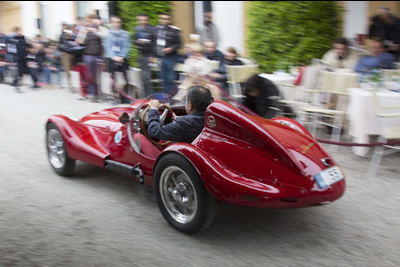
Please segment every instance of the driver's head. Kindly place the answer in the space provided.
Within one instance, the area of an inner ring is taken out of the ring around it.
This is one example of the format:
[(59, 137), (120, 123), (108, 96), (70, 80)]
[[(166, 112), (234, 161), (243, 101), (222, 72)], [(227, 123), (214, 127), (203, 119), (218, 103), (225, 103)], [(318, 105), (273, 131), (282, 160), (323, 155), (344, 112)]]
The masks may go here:
[(186, 98), (185, 109), (187, 114), (191, 114), (192, 113), (205, 111), (209, 105), (213, 102), (213, 99), (211, 94), (209, 90), (203, 86), (193, 86), (188, 89), (188, 92)]

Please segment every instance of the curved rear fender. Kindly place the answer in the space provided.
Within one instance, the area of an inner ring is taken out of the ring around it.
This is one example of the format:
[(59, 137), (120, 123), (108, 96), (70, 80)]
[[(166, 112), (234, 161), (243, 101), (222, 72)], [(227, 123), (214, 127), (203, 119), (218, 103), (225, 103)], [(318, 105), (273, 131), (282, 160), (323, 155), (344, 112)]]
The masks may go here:
[(97, 140), (94, 135), (96, 132), (96, 130), (89, 126), (85, 125), (66, 116), (62, 115), (52, 115), (48, 120), (46, 124), (47, 129), (48, 124), (52, 123), (56, 125), (62, 135), (64, 140), (67, 153), (69, 157), (74, 159), (79, 160), (102, 167), (104, 167), (104, 160), (109, 154), (104, 148)]
[(288, 126), (294, 129), (311, 137), (314, 138), (308, 130), (302, 125), (299, 122), (289, 118), (283, 117), (279, 117), (275, 118), (272, 118), (271, 120)]
[(252, 179), (246, 178), (238, 174), (228, 170), (211, 157), (196, 147), (190, 144), (179, 143), (168, 147), (163, 152), (158, 158), (154, 166), (153, 173), (158, 162), (164, 155), (171, 153), (177, 153), (183, 156), (192, 164), (199, 174), (203, 183), (209, 192), (216, 198), (229, 203), (243, 203), (242, 197), (244, 192), (249, 195), (268, 195), (272, 197), (279, 195), (280, 190), (273, 186), (258, 182)]

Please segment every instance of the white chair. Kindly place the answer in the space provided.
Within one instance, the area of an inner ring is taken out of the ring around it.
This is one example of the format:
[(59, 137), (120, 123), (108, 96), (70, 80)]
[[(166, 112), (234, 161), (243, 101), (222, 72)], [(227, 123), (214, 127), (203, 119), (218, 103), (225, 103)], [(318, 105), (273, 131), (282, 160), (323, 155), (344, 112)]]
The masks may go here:
[[(321, 92), (322, 91), (316, 90), (305, 89), (304, 87), (291, 84), (283, 83), (279, 83), (279, 89), (281, 94), (281, 90), (285, 90), (285, 96), (281, 95), (278, 101), (282, 107), (282, 115), (284, 116), (288, 115), (297, 117), (298, 112), (302, 112), (302, 107), (309, 107), (314, 106), (312, 102), (316, 102), (315, 97), (316, 99)], [(285, 106), (290, 107), (293, 111), (293, 113), (289, 113), (285, 112)], [(302, 118), (303, 123), (305, 123)]]
[(235, 98), (239, 98), (243, 97), (241, 85), (240, 84), (245, 82), (252, 76), (259, 73), (259, 66), (257, 65), (249, 65), (231, 66), (227, 65), (226, 68), (227, 77), (227, 81), (229, 88), (230, 95)]
[[(373, 91), (374, 106), (376, 110), (376, 115), (380, 124), (382, 130), (380, 131), (382, 132), (378, 138), (378, 142), (383, 143), (390, 141), (396, 140), (400, 140), (400, 125), (395, 126), (385, 127), (385, 120), (387, 119), (400, 118), (400, 104), (398, 105), (382, 106), (379, 100), (379, 96)], [(376, 175), (381, 162), (383, 156), (386, 155), (398, 152), (400, 151), (400, 145), (395, 146), (387, 145), (380, 146), (376, 146), (373, 153), (368, 172), (372, 175)]]
[(210, 66), (211, 67), (209, 67), (211, 71), (213, 71), (218, 70), (220, 65), (220, 61), (216, 60), (210, 60), (209, 62)]
[(400, 77), (400, 69), (382, 69), (382, 74), (383, 78), (389, 78), (396, 77)]
[[(332, 128), (331, 141), (338, 142), (340, 138), (345, 117), (348, 98), (348, 93), (347, 89), (355, 86), (358, 81), (358, 75), (354, 73), (321, 72), (321, 77), (318, 83), (319, 92), (319, 100), (315, 101), (314, 105), (303, 106), (299, 107), (299, 112), (302, 116), (303, 124), (308, 120), (311, 125), (310, 131), (312, 135), (316, 136), (316, 132), (319, 125), (325, 125)], [(332, 103), (326, 100), (333, 95), (338, 98)], [(332, 150), (336, 150), (337, 146), (331, 144), (330, 149)]]

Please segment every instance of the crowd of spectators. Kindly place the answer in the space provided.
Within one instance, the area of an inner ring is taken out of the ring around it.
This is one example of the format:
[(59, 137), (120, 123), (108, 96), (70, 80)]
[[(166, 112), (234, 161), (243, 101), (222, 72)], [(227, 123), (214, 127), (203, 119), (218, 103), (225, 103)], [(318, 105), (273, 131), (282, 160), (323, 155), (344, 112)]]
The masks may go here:
[[(219, 38), (217, 26), (212, 22), (212, 12), (205, 12), (204, 17), (204, 25), (189, 43), (182, 44), (181, 30), (171, 24), (171, 14), (159, 14), (159, 24), (155, 26), (149, 24), (149, 16), (145, 14), (137, 15), (137, 24), (132, 37), (122, 27), (122, 20), (116, 16), (110, 16), (110, 26), (105, 27), (98, 16), (90, 15), (86, 18), (78, 18), (74, 25), (62, 24), (62, 30), (58, 41), (49, 40), (45, 37), (38, 35), (31, 39), (25, 38), (16, 26), (10, 34), (6, 35), (0, 31), (0, 81), (4, 82), (6, 68), (12, 76), (12, 84), (19, 93), (23, 73), (32, 76), (32, 89), (62, 87), (61, 72), (65, 72), (68, 85), (72, 92), (71, 71), (78, 71), (80, 79), (80, 101), (89, 98), (93, 101), (98, 101), (101, 93), (98, 84), (100, 71), (107, 70), (114, 79), (116, 71), (123, 73), (125, 83), (129, 85), (128, 74), (129, 67), (128, 60), (131, 47), (135, 46), (139, 53), (138, 62), (140, 66), (143, 89), (143, 96), (148, 96), (155, 91), (152, 79), (153, 66), (158, 66), (159, 78), (163, 92), (176, 95), (176, 99), (184, 98), (185, 90), (194, 84), (203, 85), (206, 78), (227, 91), (227, 80), (226, 65), (234, 66), (243, 65), (235, 48), (230, 46), (223, 52), (217, 49)], [(325, 68), (332, 71), (364, 72), (376, 68), (393, 68), (400, 51), (400, 20), (391, 14), (388, 8), (379, 8), (377, 15), (372, 18), (369, 30), (369, 53), (364, 54), (351, 48), (349, 41), (345, 38), (336, 39), (333, 43), (332, 49), (325, 53), (320, 61)], [(112, 83), (114, 103), (129, 103), (122, 93)], [(180, 79), (175, 67), (178, 62), (184, 66), (179, 71), (185, 73), (184, 79)], [(213, 69), (210, 61), (217, 63)], [(56, 73), (56, 79), (52, 79), (52, 73)], [(220, 98), (214, 94), (214, 98)]]
[[(85, 18), (78, 18), (72, 26), (63, 22), (59, 40), (49, 40), (45, 37), (38, 35), (31, 39), (25, 37), (17, 26), (10, 34), (0, 33), (0, 81), (4, 82), (6, 72), (13, 80), (11, 84), (18, 92), (22, 92), (20, 88), (24, 74), (29, 74), (32, 79), (32, 89), (49, 88), (61, 88), (64, 83), (73, 92), (75, 92), (71, 81), (71, 70), (79, 73), (80, 83), (79, 100), (90, 99), (95, 102), (99, 101), (101, 93), (98, 84), (100, 71), (107, 70), (114, 79), (116, 72), (122, 72), (125, 79), (125, 83), (129, 85), (128, 74), (129, 67), (128, 59), (132, 45), (137, 47), (139, 54), (138, 62), (140, 66), (143, 89), (143, 96), (147, 96), (154, 92), (152, 78), (153, 66), (158, 66), (162, 92), (174, 94), (181, 88), (187, 86), (205, 76), (212, 79), (222, 87), (226, 89), (226, 74), (225, 65), (240, 65), (235, 48), (231, 47), (227, 50), (226, 56), (217, 49), (218, 35), (217, 27), (212, 23), (212, 12), (206, 12), (204, 16), (204, 26), (199, 32), (198, 39), (185, 44), (182, 43), (181, 30), (171, 24), (171, 16), (167, 14), (159, 14), (159, 24), (155, 26), (149, 25), (149, 16), (145, 14), (137, 15), (137, 24), (132, 37), (121, 27), (122, 23), (120, 18), (116, 16), (111, 16), (109, 26), (105, 27), (99, 17), (95, 15), (90, 15)], [(175, 69), (176, 63), (181, 63), (185, 66), (183, 70), (190, 78), (181, 84), (177, 84), (179, 77)], [(119, 90), (112, 83), (114, 103), (125, 103), (129, 102)], [(208, 61), (218, 61), (218, 69), (211, 69)], [(66, 82), (62, 81), (62, 72), (65, 72)], [(183, 53), (178, 53), (183, 46)]]

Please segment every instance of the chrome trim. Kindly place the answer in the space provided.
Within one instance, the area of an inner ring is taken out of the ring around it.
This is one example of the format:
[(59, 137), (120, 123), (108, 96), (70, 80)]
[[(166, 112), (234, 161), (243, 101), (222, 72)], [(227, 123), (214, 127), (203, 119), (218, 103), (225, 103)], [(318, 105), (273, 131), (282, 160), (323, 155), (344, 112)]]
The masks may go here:
[(331, 167), (332, 165), (326, 161), (328, 160), (332, 162), (333, 161), (329, 158), (324, 158), (320, 160), (322, 161), (322, 163), (327, 167)]

